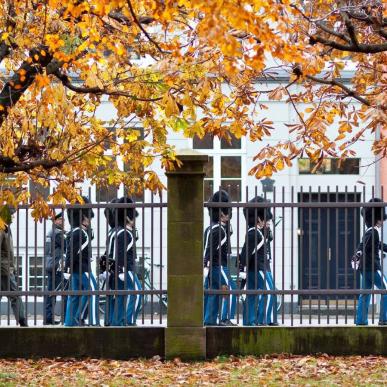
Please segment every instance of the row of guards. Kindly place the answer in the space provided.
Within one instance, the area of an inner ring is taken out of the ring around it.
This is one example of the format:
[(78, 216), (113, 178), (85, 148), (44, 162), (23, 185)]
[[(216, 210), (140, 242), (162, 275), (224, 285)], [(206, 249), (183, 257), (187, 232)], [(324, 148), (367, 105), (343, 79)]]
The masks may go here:
[[(270, 202), (263, 197), (255, 196), (243, 209), (246, 225), (246, 237), (242, 248), (236, 259), (237, 278), (233, 280), (227, 260), (231, 250), (230, 238), (232, 231), (230, 220), (232, 216), (231, 199), (227, 192), (220, 190), (213, 195), (207, 205), (210, 219), (210, 226), (206, 228), (204, 235), (204, 325), (234, 325), (239, 291), (247, 295), (243, 306), (243, 324), (248, 326), (261, 325), (278, 325), (277, 312), (281, 291), (277, 291), (271, 268), (271, 261), (273, 238), (273, 215)], [(64, 233), (64, 212), (55, 215), (54, 226), (47, 235), (45, 246), (45, 265), (47, 284), (44, 300), (44, 324), (58, 324), (54, 317), (54, 312), (57, 295), (62, 295), (62, 313), (64, 326), (100, 325), (98, 307), (101, 287), (97, 283), (91, 266), (92, 256), (91, 244), (93, 233), (90, 224), (94, 214), (90, 201), (84, 196), (85, 205), (79, 205), (66, 209), (71, 231)], [(125, 197), (112, 201), (118, 207), (106, 207), (104, 213), (109, 226), (105, 254), (99, 258), (99, 278), (105, 285), (106, 302), (104, 303), (105, 325), (135, 325), (137, 315), (144, 302), (144, 292), (136, 272), (136, 241), (138, 237), (135, 224), (138, 213), (132, 198)], [(382, 290), (380, 303), (379, 324), (385, 326), (387, 319), (386, 279), (382, 272), (380, 252), (387, 252), (387, 245), (381, 242), (380, 230), (387, 217), (381, 199), (373, 198), (361, 211), (366, 227), (362, 240), (356, 249), (352, 259), (352, 267), (360, 273), (361, 289), (371, 289), (374, 285)], [(0, 216), (6, 225), (0, 232), (1, 290), (9, 299), (19, 326), (28, 326), (24, 307), (18, 291), (10, 225), (13, 213), (9, 206), (1, 206)], [(360, 294), (355, 321), (357, 325), (367, 325), (371, 293)]]
[[(237, 297), (235, 293), (229, 292), (239, 288), (247, 290), (247, 294), (243, 309), (243, 325), (250, 326), (278, 325), (277, 314), (277, 308), (278, 302), (271, 267), (271, 244), (273, 237), (271, 226), (273, 217), (269, 201), (258, 195), (248, 202), (258, 204), (250, 208), (244, 208), (243, 212), (247, 225), (247, 230), (243, 247), (237, 258), (236, 265), (239, 272), (235, 282), (232, 277), (229, 270), (227, 257), (231, 249), (230, 238), (232, 231), (230, 224), (232, 210), (230, 206), (220, 207), (211, 207), (211, 203), (231, 203), (231, 198), (225, 190), (219, 190), (213, 196), (209, 202), (210, 225), (206, 229), (204, 235), (204, 287), (205, 291), (204, 310), (204, 326), (229, 326), (236, 325), (234, 321), (236, 311)], [(381, 253), (387, 252), (387, 244), (381, 242), (380, 234), (383, 222), (387, 219), (385, 207), (364, 207), (361, 212), (367, 228), (351, 260), (352, 268), (360, 272), (362, 289), (371, 289), (374, 285), (378, 288), (383, 290), (387, 289), (387, 281), (382, 272), (381, 261)], [(368, 325), (368, 310), (372, 294), (360, 294), (355, 321), (356, 325)], [(387, 325), (387, 294), (381, 294), (380, 304), (379, 325)], [(369, 203), (383, 203), (380, 198), (372, 198)], [(267, 293), (262, 293), (269, 290), (273, 292)], [(220, 289), (223, 294), (219, 294)]]
[[(99, 326), (99, 288), (92, 269), (92, 249), (91, 242), (94, 237), (90, 222), (94, 216), (93, 209), (80, 207), (67, 209), (67, 215), (71, 230), (65, 234), (63, 211), (54, 217), (54, 226), (47, 235), (45, 245), (45, 267), (47, 278), (47, 294), (44, 298), (44, 324), (49, 326), (61, 323), (55, 320), (56, 290), (69, 292), (70, 296), (62, 295), (62, 306), (64, 313), (64, 326)], [(107, 293), (104, 313), (106, 326), (134, 326), (142, 303), (141, 284), (135, 270), (136, 254), (135, 243), (138, 237), (134, 219), (139, 215), (135, 208), (124, 208), (105, 208), (105, 216), (110, 227), (107, 237), (105, 254), (99, 259), (99, 280), (103, 280)], [(24, 305), (18, 291), (15, 273), (15, 261), (11, 231), (10, 227), (14, 210), (6, 205), (0, 209), (0, 215), (6, 226), (0, 233), (1, 291), (7, 292), (16, 320), (20, 326), (28, 326)], [(114, 201), (118, 204), (133, 204), (131, 197), (123, 197)], [(87, 197), (82, 198), (86, 205), (91, 203)]]

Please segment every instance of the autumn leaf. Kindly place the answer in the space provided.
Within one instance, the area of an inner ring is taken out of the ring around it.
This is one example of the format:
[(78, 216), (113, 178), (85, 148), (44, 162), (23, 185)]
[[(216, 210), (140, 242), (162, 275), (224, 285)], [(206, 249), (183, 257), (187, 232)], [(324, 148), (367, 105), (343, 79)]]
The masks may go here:
[[(11, 185), (23, 191), (20, 200), (26, 200), (28, 181), (44, 180), (55, 182), (55, 190), (49, 200), (61, 202), (76, 198), (76, 186), (88, 181), (98, 184), (124, 185), (129, 192), (138, 188), (162, 189), (159, 164), (166, 170), (178, 167), (168, 136), (168, 131), (176, 131), (187, 137), (210, 135), (225, 139), (246, 137), (247, 141), (255, 142), (258, 149), (250, 175), (260, 179), (290, 166), (292, 160), (306, 154), (313, 162), (328, 157), (353, 157), (354, 143), (377, 133), (387, 122), (385, 75), (386, 42), (380, 24), (386, 12), (383, 2), (374, 2), (372, 8), (355, 1), (277, 1), (253, 2), (244, 0), (221, 2), (204, 0), (180, 1), (123, 1), (109, 0), (67, 1), (51, 0), (44, 2), (16, 1), (0, 2), (0, 60), (3, 71), (0, 87), (0, 183), (17, 174)], [(371, 151), (383, 156), (387, 155), (387, 141), (382, 137), (373, 143)], [(131, 166), (129, 174), (118, 162), (107, 169), (103, 157), (107, 153)], [(33, 213), (38, 218), (48, 213), (42, 202), (37, 201)], [(130, 132), (132, 125), (143, 129), (139, 135)], [(274, 134), (276, 139), (265, 145)], [(349, 7), (352, 12), (342, 12)]]

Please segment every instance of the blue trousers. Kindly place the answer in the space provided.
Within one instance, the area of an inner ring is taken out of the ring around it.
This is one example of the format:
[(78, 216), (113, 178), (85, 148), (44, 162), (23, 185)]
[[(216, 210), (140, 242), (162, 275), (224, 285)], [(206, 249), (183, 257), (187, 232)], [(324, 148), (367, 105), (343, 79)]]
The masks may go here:
[[(143, 295), (138, 294), (133, 294), (129, 295), (120, 295), (110, 298), (110, 317), (111, 325), (116, 326), (135, 325), (136, 323), (137, 316), (141, 308)], [(126, 289), (129, 290), (142, 290), (141, 284), (136, 274), (132, 271), (128, 271), (126, 279), (127, 284)], [(123, 281), (119, 278), (117, 278), (117, 290), (125, 290), (125, 281)]]
[[(223, 317), (223, 309), (221, 305), (221, 301), (224, 297), (220, 295), (217, 294), (213, 295), (207, 295), (204, 300), (204, 325), (217, 325), (218, 316)], [(226, 286), (230, 288), (232, 280), (229, 273), (228, 268), (223, 266), (213, 266), (210, 270), (207, 278), (204, 285), (205, 289), (219, 290), (222, 286)], [(227, 319), (227, 313), (229, 308), (225, 305), (225, 315)], [(230, 316), (232, 313), (232, 301), (231, 303)], [(234, 315), (235, 313), (236, 301), (235, 299), (234, 310)]]
[[(277, 321), (277, 301), (275, 295), (260, 295), (249, 294), (246, 298), (243, 317), (243, 322), (245, 326), (264, 325), (278, 322)], [(249, 271), (247, 275), (247, 290), (275, 290), (272, 274), (268, 271), (265, 272), (260, 270), (256, 273), (253, 271)]]
[[(55, 295), (51, 296), (44, 296), (45, 313), (44, 324), (50, 324), (54, 323), (55, 317), (54, 319), (55, 314), (56, 296)], [(51, 271), (46, 273), (47, 275), (47, 290), (52, 291), (56, 289), (60, 284), (60, 290), (64, 287), (64, 283), (62, 286), (62, 281), (64, 280), (62, 272), (58, 271), (54, 273)], [(67, 304), (67, 296), (62, 296), (62, 300), (64, 313), (65, 316)]]
[[(99, 312), (98, 308), (99, 304), (99, 297), (95, 295), (86, 295), (82, 296), (78, 295), (71, 295), (68, 299), (65, 320), (65, 326), (79, 326), (82, 320), (84, 320), (88, 315), (89, 325), (99, 325)], [(97, 286), (96, 281), (92, 273), (84, 272), (80, 277), (79, 273), (73, 273), (70, 278), (71, 282), (71, 290), (77, 291), (80, 290), (96, 290)]]
[[(257, 314), (259, 314), (258, 309), (258, 303), (260, 298), (259, 295), (248, 294), (244, 305), (243, 320), (243, 324), (246, 326), (253, 326), (257, 324)], [(259, 290), (264, 288), (264, 281), (259, 271), (256, 273), (253, 271), (248, 271), (247, 276), (247, 280), (246, 284), (247, 290)]]
[[(372, 278), (374, 278), (374, 284), (377, 288), (382, 289), (387, 289), (387, 281), (385, 277), (380, 270), (374, 272), (368, 271), (364, 272), (365, 276), (361, 272), (361, 285), (362, 289), (372, 289)], [(371, 295), (369, 294), (361, 294), (359, 298), (356, 319), (356, 325), (368, 325), (368, 308), (370, 303)], [(379, 322), (387, 322), (387, 295), (381, 295), (380, 306), (380, 311)]]
[[(274, 294), (265, 294), (260, 297), (258, 304), (257, 323), (260, 325), (267, 325), (277, 323), (277, 296)], [(264, 284), (263, 289), (266, 290), (275, 290), (274, 282), (273, 280), (272, 273), (268, 271), (264, 272), (262, 271), (258, 271), (261, 276)]]
[[(223, 296), (222, 299), (222, 309), (221, 320), (230, 320), (235, 318), (236, 307), (237, 301), (237, 295), (233, 294), (228, 295), (230, 296)], [(238, 289), (237, 288), (235, 281), (231, 278), (230, 273), (228, 267), (223, 267), (223, 270), (226, 275), (229, 289), (234, 290)]]

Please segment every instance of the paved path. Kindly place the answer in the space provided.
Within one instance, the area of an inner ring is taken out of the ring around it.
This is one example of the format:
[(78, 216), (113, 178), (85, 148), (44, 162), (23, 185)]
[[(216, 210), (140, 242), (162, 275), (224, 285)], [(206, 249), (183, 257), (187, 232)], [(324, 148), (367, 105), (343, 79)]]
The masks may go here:
[[(302, 322), (299, 315), (294, 315), (292, 322), (290, 315), (286, 315), (283, 321), (281, 315), (278, 320), (279, 326), (310, 327), (323, 327), (346, 326), (355, 326), (353, 316), (348, 316), (346, 321), (344, 316), (339, 316), (338, 320), (336, 320), (336, 316), (329, 316), (329, 321), (327, 321), (327, 316), (321, 316), (320, 321), (319, 321), (317, 316), (312, 316), (311, 322), (309, 320), (309, 316), (303, 316)], [(148, 314), (144, 319), (140, 316), (137, 321), (137, 326), (140, 327), (160, 326), (167, 327), (167, 322), (166, 316), (163, 315), (160, 323), (160, 316), (156, 315), (152, 320)], [(6, 316), (1, 316), (0, 324), (0, 328), (12, 326), (17, 326), (13, 317), (11, 315), (9, 322)], [(42, 316), (37, 316), (36, 320), (31, 316), (29, 316), (28, 321), (30, 327), (36, 326), (40, 327), (44, 326)], [(373, 323), (371, 314), (369, 317), (369, 326), (378, 326), (378, 316), (376, 315)], [(242, 315), (238, 322), (236, 319), (232, 321), (239, 324), (237, 325), (242, 327)], [(47, 326), (47, 328), (54, 327), (52, 326)], [(56, 325), (57, 328), (62, 325)]]

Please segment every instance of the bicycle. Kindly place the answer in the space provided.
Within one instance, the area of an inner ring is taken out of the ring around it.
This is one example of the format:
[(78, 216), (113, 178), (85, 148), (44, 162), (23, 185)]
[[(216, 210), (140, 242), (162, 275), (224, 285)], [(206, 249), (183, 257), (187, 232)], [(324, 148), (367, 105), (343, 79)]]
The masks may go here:
[[(161, 290), (156, 288), (152, 285), (151, 276), (151, 263), (150, 265), (151, 257), (141, 257), (138, 262), (136, 266), (136, 273), (141, 283), (145, 288), (147, 290)], [(161, 313), (166, 313), (168, 305), (168, 301), (167, 294), (157, 294), (152, 295), (158, 300), (158, 304), (161, 305)], [(148, 294), (144, 294), (144, 299), (142, 307), (146, 305), (152, 297), (152, 296)], [(153, 264), (153, 266), (159, 268), (161, 271), (164, 265), (157, 264)]]
[[(151, 272), (150, 257), (140, 257), (136, 266), (135, 271), (140, 281), (141, 285), (144, 285), (144, 290), (160, 290), (155, 288), (152, 284), (151, 277)], [(159, 305), (162, 307), (161, 312), (165, 313), (168, 305), (167, 294), (156, 294), (152, 295), (158, 300)], [(106, 305), (106, 295), (101, 294), (99, 297), (99, 310), (102, 315), (105, 313)], [(98, 275), (98, 290), (106, 290), (106, 276)], [(143, 300), (141, 304), (141, 309), (145, 308), (145, 306), (149, 301), (153, 297), (148, 294), (143, 294)], [(154, 264), (155, 268), (156, 267), (162, 268), (164, 265)]]

